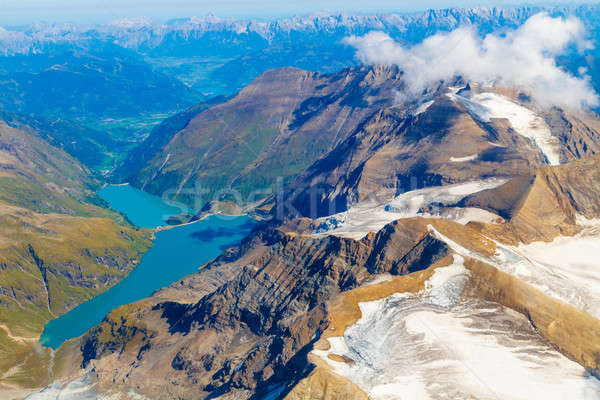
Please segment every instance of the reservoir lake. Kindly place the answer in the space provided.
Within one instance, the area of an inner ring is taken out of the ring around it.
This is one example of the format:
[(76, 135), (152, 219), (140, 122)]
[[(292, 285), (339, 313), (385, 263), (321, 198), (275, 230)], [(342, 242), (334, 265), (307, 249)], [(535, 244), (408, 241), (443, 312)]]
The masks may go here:
[[(157, 232), (153, 247), (145, 254), (137, 267), (120, 282), (105, 292), (83, 303), (61, 316), (47, 323), (40, 339), (40, 343), (55, 350), (65, 341), (79, 336), (102, 321), (108, 313), (119, 306), (137, 301), (147, 297), (157, 290), (179, 280), (185, 276), (198, 271), (199, 267), (218, 256), (222, 251), (239, 243), (254, 227), (255, 221), (245, 216), (233, 217), (214, 215), (193, 223), (179, 226)], [(179, 208), (165, 203), (161, 199), (127, 185), (109, 185), (97, 193), (115, 210), (125, 214), (132, 223), (139, 227), (150, 228), (164, 225), (167, 218), (180, 212)]]

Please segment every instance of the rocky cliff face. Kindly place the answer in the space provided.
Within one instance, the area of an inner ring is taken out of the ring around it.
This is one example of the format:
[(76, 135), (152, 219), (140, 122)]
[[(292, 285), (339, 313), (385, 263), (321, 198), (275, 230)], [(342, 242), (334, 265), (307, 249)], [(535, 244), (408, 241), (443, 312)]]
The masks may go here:
[[(336, 237), (318, 238), (266, 228), (247, 241), (238, 254), (231, 257), (223, 257), (208, 265), (196, 276), (192, 276), (143, 302), (134, 311), (110, 315), (100, 328), (90, 331), (82, 340), (83, 366), (93, 365), (101, 382), (115, 381), (125, 386), (142, 385), (148, 389), (143, 392), (152, 396), (174, 390), (185, 399), (233, 392), (248, 398), (253, 392), (264, 393), (275, 385), (285, 385), (311, 371), (304, 358), (312, 343), (327, 328), (327, 302), (339, 293), (355, 287), (364, 282), (376, 271), (402, 274), (422, 268), (447, 254), (447, 247), (429, 235), (423, 221), (408, 221), (393, 226), (360, 242)], [(110, 340), (105, 339), (103, 326), (120, 320), (140, 331), (155, 333), (115, 348), (113, 343), (121, 343), (125, 338), (121, 330), (113, 328)], [(194, 290), (201, 297), (197, 302), (192, 299), (182, 302), (180, 294), (204, 281), (211, 282)], [(384, 243), (395, 242), (394, 238), (405, 239), (389, 247)], [(222, 283), (212, 286), (217, 275)], [(151, 368), (155, 372), (150, 380)]]
[(532, 174), (517, 178), (497, 188), (481, 192), (467, 197), (461, 201), (461, 205), (478, 207), (492, 211), (507, 218), (507, 223), (500, 225), (490, 225), (483, 228), (486, 234), (495, 237), (504, 242), (527, 243), (537, 240), (551, 241), (558, 235), (572, 236), (582, 229), (576, 224), (579, 218), (593, 219), (600, 215), (596, 182), (600, 181), (600, 159), (598, 155), (556, 167), (548, 167), (537, 170)]

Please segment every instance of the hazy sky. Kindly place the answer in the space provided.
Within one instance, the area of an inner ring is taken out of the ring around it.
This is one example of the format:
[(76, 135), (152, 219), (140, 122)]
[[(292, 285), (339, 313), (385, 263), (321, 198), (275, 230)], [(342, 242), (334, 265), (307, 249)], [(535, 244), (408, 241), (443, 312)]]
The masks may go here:
[[(300, 0), (296, 1), (274, 0), (174, 0), (167, 1), (151, 0), (0, 0), (0, 25), (6, 26), (26, 24), (35, 21), (72, 22), (106, 22), (117, 18), (147, 16), (159, 21), (178, 17), (201, 16), (210, 13), (225, 17), (237, 17), (269, 18), (299, 14), (304, 14), (320, 11), (368, 12), (387, 11), (416, 11), (430, 8), (471, 6), (480, 5), (510, 5), (526, 3), (518, 0), (363, 0)], [(530, 0), (526, 4), (541, 3), (548, 3), (548, 1)]]

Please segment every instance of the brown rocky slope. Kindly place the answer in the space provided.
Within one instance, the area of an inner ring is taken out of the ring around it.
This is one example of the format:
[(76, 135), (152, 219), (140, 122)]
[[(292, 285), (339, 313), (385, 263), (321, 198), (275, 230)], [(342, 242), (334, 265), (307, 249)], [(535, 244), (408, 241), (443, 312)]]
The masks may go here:
[[(515, 240), (509, 236), (504, 242), (500, 234), (493, 236), (490, 232), (524, 231), (528, 240), (545, 240), (558, 234), (578, 231), (576, 219), (565, 219), (563, 230), (551, 230), (544, 219), (521, 218), (527, 203), (536, 201), (535, 186), (551, 181), (555, 189), (546, 194), (552, 198), (538, 208), (538, 213), (568, 215), (574, 211), (589, 218), (600, 218), (596, 202), (590, 200), (598, 196), (598, 156), (584, 160), (537, 171), (534, 189), (520, 191), (521, 196), (504, 197), (504, 209), (512, 209), (504, 222), (491, 224), (471, 223), (464, 225), (442, 219), (411, 218), (399, 220), (359, 241), (332, 236), (321, 237), (289, 231), (285, 224), (278, 228), (266, 225), (258, 229), (238, 248), (229, 251), (194, 274), (149, 298), (111, 313), (103, 323), (80, 338), (82, 367), (89, 369), (98, 383), (95, 390), (106, 392), (134, 390), (151, 398), (259, 398), (274, 391), (291, 399), (333, 398), (352, 394), (351, 398), (365, 398), (364, 393), (308, 353), (316, 346), (323, 346), (324, 338), (339, 335), (361, 315), (356, 308), (357, 302), (374, 300), (396, 292), (419, 291), (436, 268), (447, 265), (458, 245), (475, 256), (464, 256), (471, 277), (463, 295), (499, 303), (526, 315), (543, 338), (592, 372), (598, 373), (600, 322), (585, 312), (574, 308), (484, 261), (495, 256), (498, 246), (488, 235), (507, 245)], [(365, 286), (376, 274), (391, 273), (391, 281)], [(464, 202), (482, 201), (496, 196), (483, 195), (466, 198)], [(579, 180), (591, 183), (581, 186), (575, 178), (585, 168), (589, 173)], [(517, 178), (511, 185), (530, 184), (531, 179)]]
[[(131, 180), (132, 184), (152, 193), (161, 195), (168, 191), (171, 196), (198, 209), (211, 200), (232, 198), (245, 203), (251, 203), (269, 196), (280, 178), (285, 179), (301, 171), (346, 138), (364, 119), (380, 108), (394, 104), (396, 89), (401, 85), (401, 74), (396, 68), (380, 67), (351, 68), (336, 74), (320, 74), (293, 68), (286, 68), (265, 72), (229, 101), (209, 108), (199, 113), (148, 161)], [(222, 191), (231, 189), (239, 191), (241, 199)]]
[[(516, 133), (509, 121), (505, 119), (492, 119), (488, 122), (481, 122), (461, 104), (446, 96), (448, 89), (442, 88), (432, 104), (423, 112), (417, 115), (406, 115), (404, 108), (389, 108), (381, 110), (370, 118), (352, 135), (325, 157), (316, 162), (292, 181), (282, 197), (292, 206), (286, 206), (287, 212), (301, 216), (320, 217), (346, 210), (349, 206), (371, 201), (382, 203), (401, 193), (418, 188), (462, 182), (493, 177), (499, 178), (520, 176), (547, 164), (541, 151), (528, 139)], [(597, 153), (600, 149), (600, 134), (597, 123), (591, 122), (575, 134), (571, 124), (580, 124), (578, 118), (558, 110), (553, 111), (560, 115), (565, 126), (551, 125), (552, 134), (562, 138), (559, 146), (563, 162), (570, 161)], [(572, 141), (578, 141), (587, 152), (572, 151)], [(568, 141), (564, 138), (571, 133)], [(587, 117), (586, 121), (595, 121)]]

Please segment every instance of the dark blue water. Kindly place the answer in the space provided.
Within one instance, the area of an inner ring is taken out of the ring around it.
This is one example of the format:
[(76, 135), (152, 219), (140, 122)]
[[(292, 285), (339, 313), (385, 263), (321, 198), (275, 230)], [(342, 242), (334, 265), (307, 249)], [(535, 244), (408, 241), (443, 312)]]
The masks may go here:
[[(156, 290), (169, 285), (185, 276), (197, 271), (198, 267), (219, 255), (223, 250), (236, 244), (248, 234), (254, 225), (254, 221), (247, 217), (234, 217), (212, 216), (195, 223), (158, 232), (153, 246), (145, 255), (138, 266), (122, 281), (104, 293), (95, 297), (56, 319), (47, 323), (40, 339), (41, 343), (54, 349), (58, 348), (64, 341), (81, 335), (99, 323), (112, 310), (122, 305), (134, 302), (149, 296)], [(147, 225), (151, 223), (160, 224), (168, 214), (168, 206), (155, 197), (128, 186), (109, 186), (99, 193), (113, 208), (126, 214), (133, 223)], [(146, 210), (149, 216), (143, 216), (140, 210)], [(180, 211), (176, 208), (172, 208), (175, 213)]]

